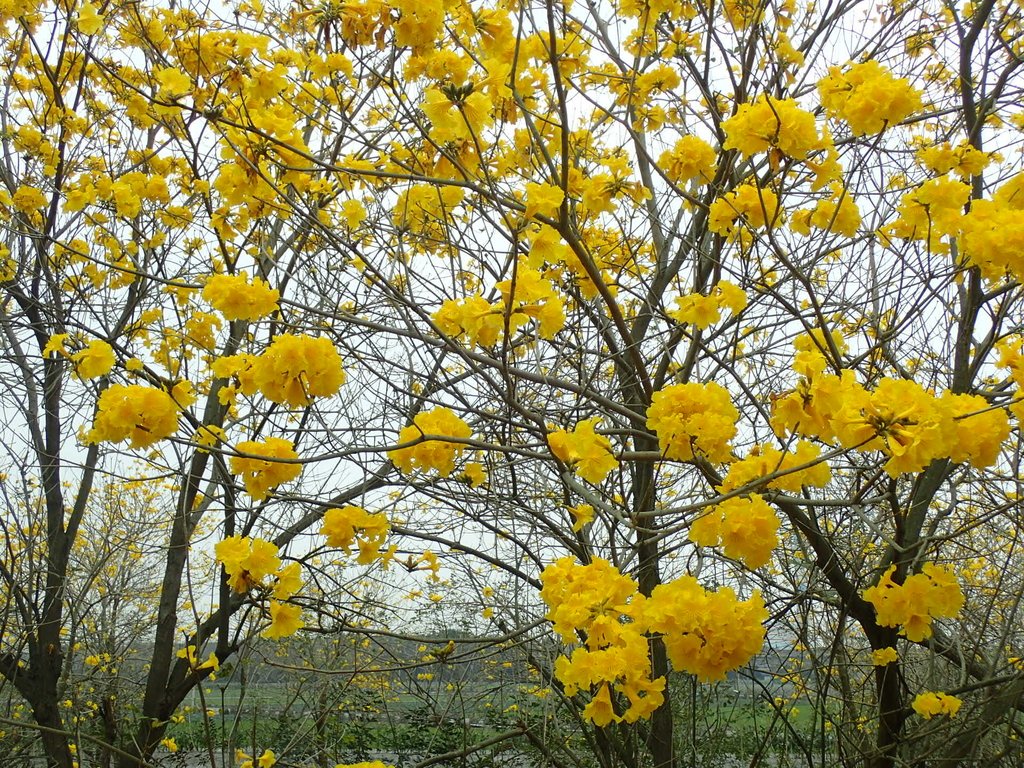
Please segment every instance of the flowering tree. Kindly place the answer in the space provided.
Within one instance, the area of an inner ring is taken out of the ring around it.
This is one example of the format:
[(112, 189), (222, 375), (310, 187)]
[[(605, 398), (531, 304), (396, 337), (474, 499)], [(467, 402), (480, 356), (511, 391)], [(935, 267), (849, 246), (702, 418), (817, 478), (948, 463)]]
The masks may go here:
[[(252, 637), (368, 629), (344, 591), (354, 568), (409, 589), (411, 603), (392, 606), (392, 632), (423, 606), (470, 605), (481, 637), (516, 641), (600, 764), (674, 766), (679, 747), (672, 679), (712, 682), (748, 664), (776, 627), (774, 643), (801, 641), (815, 674), (792, 677), (815, 703), (814, 721), (838, 734), (828, 760), (876, 766), (1009, 755), (1021, 693), (1018, 550), (1018, 387), (1024, 380), (1019, 278), (1024, 274), (1020, 5), (996, 0), (964, 5), (633, 2), (414, 2), (238, 3), (222, 18), (209, 8), (112, 2), (5, 4), (2, 250), (6, 493), (1, 674), (25, 701), (51, 767), (70, 768), (92, 738), (60, 704), (81, 667), (73, 552), (97, 538), (96, 497), (119, 476), (159, 487), (164, 501), (147, 505), (163, 571), (137, 710), (111, 718), (101, 740), (125, 767), (150, 758), (186, 695)], [(506, 737), (534, 744), (556, 763), (574, 758), (526, 720)], [(434, 650), (438, 664), (474, 656), (481, 643)]]

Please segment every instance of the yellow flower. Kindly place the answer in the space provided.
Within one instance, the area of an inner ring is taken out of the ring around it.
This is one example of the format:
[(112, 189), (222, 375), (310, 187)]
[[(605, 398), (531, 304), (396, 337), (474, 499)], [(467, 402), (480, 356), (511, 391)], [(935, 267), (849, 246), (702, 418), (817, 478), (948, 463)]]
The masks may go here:
[(724, 587), (715, 592), (707, 591), (692, 576), (684, 576), (655, 588), (649, 599), (641, 603), (634, 616), (641, 628), (663, 635), (667, 653), (673, 665), (694, 675), (705, 682), (723, 679), (728, 671), (747, 663), (761, 648), (766, 633), (762, 622), (769, 617), (760, 594), (756, 592), (747, 600), (739, 600), (732, 588)]
[(609, 686), (604, 682), (598, 692), (583, 710), (582, 716), (592, 722), (599, 727), (604, 727), (613, 722), (621, 722), (621, 718), (615, 712), (611, 699)]
[(333, 547), (349, 551), (355, 542), (377, 550), (385, 543), (389, 527), (388, 519), (384, 513), (371, 514), (361, 507), (347, 506), (342, 508), (333, 508), (326, 511), (320, 533), (327, 537), (327, 545)]
[(30, 216), (37, 213), (39, 209), (46, 207), (48, 201), (46, 197), (39, 189), (29, 186), (20, 186), (13, 195), (12, 201), (15, 208), (25, 214)]
[(476, 488), (485, 484), (487, 480), (487, 474), (483, 465), (478, 462), (470, 462), (465, 465), (460, 479), (468, 484), (472, 488)]
[(302, 465), (294, 461), (286, 463), (276, 459), (295, 460), (300, 458), (289, 440), (269, 436), (264, 442), (244, 441), (234, 447), (240, 453), (253, 454), (253, 457), (241, 456), (232, 456), (230, 463), (231, 471), (235, 474), (242, 474), (247, 492), (254, 500), (261, 501), (266, 498), (270, 490), (299, 476), (302, 470)]
[(769, 505), (757, 493), (748, 497), (735, 497), (722, 502), (692, 525), (689, 534), (692, 541), (702, 546), (722, 545), (726, 556), (741, 560), (751, 569), (759, 568), (770, 560), (772, 551), (778, 543), (776, 532), (780, 524), (778, 517)]
[(301, 572), (301, 564), (298, 562), (292, 562), (278, 571), (276, 575), (277, 580), (274, 586), (273, 593), (275, 598), (282, 601), (287, 600), (293, 596), (302, 588), (303, 584)]
[(69, 334), (64, 334), (55, 334), (50, 337), (42, 352), (42, 357), (47, 358), (53, 355), (67, 355), (65, 347)]
[(711, 231), (731, 238), (742, 230), (741, 222), (754, 229), (773, 225), (778, 215), (778, 197), (772, 190), (759, 188), (750, 184), (744, 184), (713, 202), (710, 208), (708, 227)]
[(790, 224), (794, 232), (805, 236), (809, 234), (811, 225), (819, 229), (852, 237), (856, 234), (861, 222), (860, 210), (849, 194), (841, 193), (835, 197), (819, 201), (814, 209), (797, 211), (793, 214)]
[[(444, 334), (456, 338), (465, 334), (471, 346), (493, 347), (504, 332), (505, 324), (504, 313), (500, 304), (492, 304), (480, 296), (471, 296), (460, 300), (446, 300), (438, 311), (432, 315), (432, 320)], [(517, 325), (527, 322), (528, 318), (520, 313), (509, 318), (509, 330), (515, 332)]]
[(752, 103), (741, 104), (734, 115), (721, 124), (727, 138), (723, 144), (723, 149), (737, 149), (745, 154), (752, 155), (774, 147), (791, 158), (802, 160), (811, 152), (824, 146), (818, 133), (814, 115), (798, 106), (795, 100), (770, 98), (762, 94)]
[(270, 607), (271, 624), (261, 633), (262, 637), (269, 639), (279, 639), (291, 636), (305, 625), (301, 617), (302, 610), (300, 606), (271, 600)]
[(421, 412), (414, 417), (412, 424), (403, 428), (398, 437), (398, 443), (409, 443), (419, 440), (414, 445), (389, 451), (388, 455), (392, 462), (403, 472), (407, 474), (417, 469), (428, 470), (434, 469), (443, 477), (450, 475), (454, 468), (455, 459), (463, 453), (465, 446), (458, 443), (439, 440), (420, 440), (426, 435), (446, 436), (464, 439), (472, 437), (472, 429), (449, 409), (445, 407), (439, 407), (429, 411)]
[(852, 65), (844, 71), (832, 66), (828, 75), (817, 84), (822, 104), (830, 116), (843, 118), (849, 125), (854, 135), (876, 134), (887, 126), (901, 122), (921, 107), (921, 95), (906, 79), (896, 78), (876, 61), (871, 60)]
[(193, 436), (193, 442), (201, 446), (198, 450), (202, 452), (208, 452), (209, 448), (216, 447), (226, 441), (226, 432), (222, 427), (215, 425), (202, 425), (197, 430)]
[(309, 405), (315, 397), (327, 397), (336, 393), (345, 380), (341, 359), (333, 343), (325, 337), (313, 337), (304, 335), (280, 334), (262, 355), (251, 361), (251, 385), (273, 402), (294, 407)]
[(873, 650), (871, 656), (873, 666), (885, 666), (889, 664), (894, 663), (898, 660), (898, 655), (896, 649), (892, 647), (888, 647), (880, 649)]
[(573, 431), (558, 430), (548, 435), (548, 442), (553, 454), (561, 461), (570, 466), (586, 481), (596, 484), (602, 482), (611, 471), (618, 467), (619, 463), (614, 454), (611, 443), (608, 438), (596, 433), (595, 428), (600, 419), (595, 417), (578, 423)]
[(541, 184), (530, 182), (526, 184), (526, 201), (524, 219), (539, 215), (554, 219), (558, 217), (559, 207), (564, 199), (564, 192), (561, 188), (548, 184)]
[[(796, 442), (795, 451), (785, 453), (769, 445), (759, 445), (754, 447), (746, 457), (731, 464), (727, 474), (718, 490), (724, 493), (755, 482), (760, 478), (772, 474), (784, 473), (767, 483), (768, 488), (798, 493), (804, 486), (823, 487), (831, 480), (831, 472), (828, 463), (824, 461), (816, 461), (820, 455), (820, 449), (814, 444), (804, 440)], [(800, 471), (793, 471), (793, 468), (806, 464), (813, 465)]]
[(107, 374), (114, 367), (115, 359), (112, 347), (104, 341), (97, 339), (92, 341), (82, 350), (72, 355), (71, 359), (75, 366), (75, 372), (78, 378), (85, 380), (96, 378)]
[(719, 321), (721, 314), (720, 304), (717, 298), (713, 296), (705, 296), (696, 292), (676, 298), (676, 309), (670, 310), (665, 314), (680, 324), (690, 324), (703, 331), (713, 324)]
[(945, 716), (952, 717), (956, 715), (963, 703), (958, 697), (936, 692), (926, 692), (916, 696), (912, 704), (915, 712), (926, 719), (930, 719), (936, 716)]
[(192, 89), (192, 83), (188, 75), (180, 69), (175, 67), (169, 67), (160, 69), (155, 72), (155, 77), (160, 86), (158, 94), (159, 98), (168, 98), (172, 99), (189, 93)]
[(735, 29), (742, 30), (753, 24), (758, 23), (764, 16), (764, 6), (760, 0), (724, 0), (723, 5), (726, 17)]
[(229, 321), (240, 320), (255, 320), (270, 315), (278, 309), (279, 291), (271, 288), (263, 279), (256, 277), (250, 282), (247, 273), (243, 272), (237, 275), (214, 275), (208, 278), (202, 293), (203, 297)]
[(114, 384), (102, 392), (97, 404), (97, 414), (92, 428), (86, 437), (89, 442), (119, 442), (128, 439), (132, 448), (144, 448), (173, 434), (178, 428), (179, 408), (168, 393), (162, 390), (140, 385), (127, 385)]
[(671, 150), (665, 151), (659, 158), (658, 165), (669, 180), (676, 184), (683, 184), (696, 179), (706, 184), (714, 178), (716, 169), (717, 153), (707, 142), (697, 136), (687, 135), (679, 139)]
[(876, 585), (863, 591), (863, 597), (874, 606), (878, 623), (882, 626), (891, 627), (901, 626), (900, 633), (913, 642), (921, 642), (932, 635), (932, 618), (955, 618), (964, 604), (964, 596), (953, 572), (947, 567), (926, 563), (922, 568), (922, 572), (907, 577), (901, 585), (891, 580), (896, 566), (890, 567)]
[(594, 520), (595, 511), (592, 505), (584, 503), (567, 508), (573, 517), (573, 531), (578, 532)]
[(731, 455), (730, 441), (736, 434), (736, 423), (739, 415), (726, 390), (714, 381), (706, 384), (694, 383), (671, 385), (655, 393), (647, 412), (647, 426), (657, 434), (662, 452), (666, 458), (681, 461), (692, 461), (697, 453), (716, 463), (728, 461)]
[(215, 547), (216, 558), (223, 566), (228, 576), (228, 583), (235, 592), (244, 593), (254, 588), (263, 586), (264, 579), (279, 569), (281, 563), (276, 545), (263, 539), (237, 536), (231, 536), (219, 542)]
[(80, 6), (78, 18), (76, 24), (79, 30), (86, 35), (93, 35), (101, 29), (106, 18), (98, 12), (96, 6), (91, 2), (85, 2)]

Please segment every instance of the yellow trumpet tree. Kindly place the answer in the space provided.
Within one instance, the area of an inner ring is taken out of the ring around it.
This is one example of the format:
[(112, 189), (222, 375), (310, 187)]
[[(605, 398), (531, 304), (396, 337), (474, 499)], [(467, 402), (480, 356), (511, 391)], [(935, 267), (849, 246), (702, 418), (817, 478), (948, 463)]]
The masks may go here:
[[(819, 738), (800, 747), (828, 764), (887, 766), (1017, 758), (1013, 743), (1021, 697), (1019, 440), (1024, 359), (1021, 307), (1024, 241), (1021, 5), (1007, 0), (883, 4), (664, 0), (344, 0), (208, 4), (46, 1), (0, 5), (4, 78), (0, 168), (3, 445), (6, 457), (0, 674), (23, 700), (51, 768), (90, 759), (95, 741), (123, 768), (149, 760), (186, 695), (250, 640), (355, 627), (328, 584), (349, 566), (412, 589), (413, 605), (394, 606), (392, 633), (409, 617), (452, 600), (472, 607), (482, 640), (515, 641), (600, 765), (673, 767), (699, 743), (678, 724), (678, 679), (709, 683), (748, 666), (768, 640), (797, 649), (788, 683), (810, 702)], [(118, 477), (152, 486), (161, 575), (137, 700), (94, 737), (60, 704), (81, 671), (73, 554), (79, 541), (98, 542), (97, 489)], [(527, 718), (509, 735), (568, 765), (576, 758)], [(458, 642), (443, 663), (474, 655)]]

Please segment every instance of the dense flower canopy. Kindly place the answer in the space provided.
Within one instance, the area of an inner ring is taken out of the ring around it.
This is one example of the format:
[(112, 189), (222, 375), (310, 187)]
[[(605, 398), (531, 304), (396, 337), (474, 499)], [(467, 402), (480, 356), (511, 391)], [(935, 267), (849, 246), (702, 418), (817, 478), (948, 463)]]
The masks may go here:
[[(0, 558), (0, 689), (11, 703), (5, 731), (31, 719), (48, 765), (149, 764), (159, 749), (184, 748), (185, 709), (205, 680), (261, 658), (282, 666), (351, 640), (345, 660), (296, 662), (311, 682), (300, 698), (333, 714), (331, 664), (351, 675), (344, 695), (405, 685), (443, 726), (456, 702), (482, 701), (486, 665), (509, 663), (492, 735), (462, 729), (461, 755), (511, 741), (557, 765), (672, 768), (716, 738), (694, 702), (739, 679), (760, 687), (744, 700), (773, 702), (757, 760), (784, 729), (803, 753), (881, 768), (932, 758), (952, 764), (1007, 754), (1024, 648), (1020, 433), (1024, 410), (1024, 83), (1021, 3), (872, 3), (507, 0), (239, 0), (226, 3), (0, 2), (4, 73), (0, 256), (5, 537)], [(299, 745), (273, 744), (238, 762), (300, 764)], [(325, 713), (313, 741), (335, 727)]]

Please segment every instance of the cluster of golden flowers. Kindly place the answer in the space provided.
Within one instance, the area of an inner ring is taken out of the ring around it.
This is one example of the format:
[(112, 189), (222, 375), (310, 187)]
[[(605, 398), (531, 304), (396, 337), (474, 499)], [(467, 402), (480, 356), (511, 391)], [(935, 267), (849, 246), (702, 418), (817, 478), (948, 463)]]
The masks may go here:
[[(689, 575), (656, 587), (648, 598), (638, 592), (637, 583), (600, 557), (583, 566), (570, 558), (561, 558), (543, 570), (541, 596), (549, 609), (547, 616), (565, 643), (574, 643), (583, 636), (583, 645), (556, 660), (555, 673), (569, 696), (584, 690), (593, 694), (582, 715), (602, 728), (613, 722), (634, 722), (649, 715), (663, 703), (664, 677), (653, 678), (648, 651), (649, 635), (662, 636), (671, 664), (706, 681), (721, 680), (727, 672), (748, 662), (759, 650), (764, 640), (766, 612), (759, 593), (742, 602), (729, 587), (710, 593)], [(628, 705), (617, 706), (611, 692), (621, 693)]]
[(726, 389), (715, 382), (670, 385), (655, 393), (647, 412), (647, 426), (657, 434), (662, 452), (666, 458), (681, 461), (691, 461), (697, 456), (702, 456), (713, 462), (719, 463), (729, 461), (731, 454), (730, 440), (735, 436), (739, 415)]
[(774, 401), (772, 424), (778, 435), (793, 434), (816, 438), (860, 451), (879, 451), (888, 457), (884, 468), (892, 477), (922, 470), (935, 459), (944, 458), (982, 468), (994, 463), (1003, 442), (1009, 434), (1010, 424), (1005, 408), (993, 408), (983, 397), (945, 392), (939, 396), (910, 380), (882, 378), (872, 391), (857, 382), (852, 372), (843, 370), (839, 375), (828, 373), (823, 341), (806, 335), (798, 340), (794, 368), (803, 375), (795, 389)]
[(331, 508), (325, 513), (321, 532), (327, 539), (328, 546), (349, 551), (354, 543), (358, 546), (359, 554), (356, 561), (360, 564), (369, 564), (378, 558), (390, 528), (386, 515), (382, 513), (371, 513), (360, 507), (350, 505), (340, 508)]
[(758, 568), (769, 562), (773, 550), (778, 543), (776, 532), (780, 524), (778, 517), (772, 508), (757, 493), (746, 497), (732, 497), (716, 505), (709, 511), (693, 522), (689, 530), (689, 539), (700, 546), (712, 547), (721, 545), (726, 556), (740, 560), (749, 568)]
[(429, 436), (446, 436), (465, 440), (472, 436), (472, 429), (446, 406), (418, 413), (413, 419), (413, 423), (401, 429), (398, 438), (399, 444), (414, 443), (388, 452), (389, 458), (401, 471), (408, 474), (417, 469), (426, 471), (435, 470), (443, 477), (447, 477), (454, 469), (456, 460), (463, 452), (466, 446), (462, 443), (425, 438)]
[(875, 607), (878, 623), (883, 626), (900, 628), (900, 633), (913, 642), (919, 642), (932, 636), (932, 618), (952, 618), (957, 616), (964, 603), (964, 596), (955, 575), (950, 568), (926, 563), (919, 572), (907, 577), (902, 584), (895, 583), (892, 578), (896, 566), (890, 567), (876, 585), (864, 591), (863, 597)]
[[(212, 365), (213, 374), (220, 378), (235, 378), (243, 395), (251, 395), (259, 392), (271, 402), (297, 407), (309, 406), (316, 397), (329, 397), (339, 390), (345, 379), (340, 357), (333, 343), (328, 338), (284, 333), (278, 335), (261, 355), (242, 354), (218, 358)], [(233, 392), (233, 386), (224, 388)]]
[(852, 65), (845, 70), (833, 66), (828, 75), (819, 82), (818, 89), (822, 104), (830, 116), (842, 118), (849, 126), (854, 135), (874, 134), (905, 119), (921, 107), (921, 95), (906, 79), (894, 77), (890, 72), (876, 61), (870, 60)]
[(131, 448), (145, 448), (177, 432), (181, 407), (167, 391), (143, 385), (131, 385), (113, 384), (102, 392), (97, 403), (97, 411), (93, 426), (87, 435), (88, 442), (119, 442), (129, 439)]
[(299, 476), (303, 467), (298, 461), (299, 457), (290, 440), (269, 436), (265, 441), (244, 441), (237, 444), (236, 449), (239, 453), (248, 455), (232, 456), (230, 461), (231, 471), (242, 476), (247, 491), (254, 500), (260, 501), (266, 498), (272, 489)]
[(560, 461), (572, 467), (583, 479), (596, 484), (601, 482), (619, 463), (608, 438), (595, 432), (599, 418), (593, 418), (578, 423), (573, 431), (556, 430), (548, 435), (548, 442), (552, 452)]
[(273, 598), (269, 604), (270, 625), (263, 632), (264, 637), (276, 639), (292, 635), (305, 624), (301, 617), (301, 606), (286, 602), (302, 588), (301, 567), (297, 561), (283, 566), (276, 545), (263, 539), (238, 536), (231, 536), (218, 543), (215, 548), (216, 559), (222, 564), (228, 577), (228, 584), (236, 592), (246, 594), (254, 590), (263, 593), (269, 592)]
[(278, 309), (279, 291), (271, 288), (265, 281), (258, 277), (250, 281), (246, 272), (235, 275), (218, 274), (207, 279), (202, 296), (228, 320), (256, 320), (270, 315)]
[(957, 697), (938, 692), (926, 692), (916, 696), (912, 704), (914, 711), (925, 719), (931, 719), (937, 716), (943, 716), (952, 717), (956, 715), (963, 702)]

